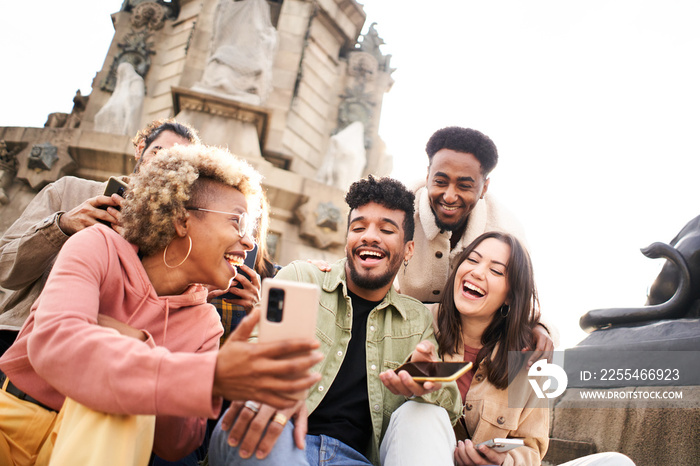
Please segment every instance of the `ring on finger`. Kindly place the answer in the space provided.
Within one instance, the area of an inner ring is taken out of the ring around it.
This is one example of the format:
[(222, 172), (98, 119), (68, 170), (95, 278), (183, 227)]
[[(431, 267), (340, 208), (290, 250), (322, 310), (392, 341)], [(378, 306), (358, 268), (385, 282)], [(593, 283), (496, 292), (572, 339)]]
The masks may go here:
[(285, 426), (288, 420), (288, 418), (283, 414), (279, 412), (277, 412), (274, 417), (272, 421), (273, 422), (279, 423), (280, 425)]
[(257, 414), (259, 411), (260, 406), (258, 403), (249, 400), (244, 403), (244, 406), (252, 411)]

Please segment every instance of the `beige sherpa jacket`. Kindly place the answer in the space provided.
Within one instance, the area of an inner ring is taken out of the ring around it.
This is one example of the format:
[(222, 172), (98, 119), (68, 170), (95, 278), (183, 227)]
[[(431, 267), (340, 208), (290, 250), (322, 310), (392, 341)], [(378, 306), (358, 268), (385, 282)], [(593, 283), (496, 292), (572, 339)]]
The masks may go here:
[(58, 225), (59, 214), (73, 209), (88, 199), (104, 193), (106, 183), (69, 176), (65, 176), (43, 188), (34, 198), (21, 215), (0, 239), (0, 285), (8, 290), (4, 297), (0, 293), (0, 329), (9, 330), (19, 330), (29, 315), (30, 308), (42, 290), (57, 254), (69, 236), (62, 232)]
[[(414, 254), (407, 267), (402, 267), (397, 276), (400, 292), (416, 298), (425, 303), (436, 303), (441, 299), (442, 291), (453, 268), (457, 266), (456, 259), (465, 248), (480, 235), (488, 231), (503, 231), (514, 235), (527, 247), (523, 226), (511, 213), (490, 194), (486, 194), (483, 199), (479, 200), (469, 216), (466, 230), (454, 249), (450, 250), (450, 240), (452, 232), (439, 230), (430, 206), (427, 188), (422, 183), (415, 192), (415, 213)], [(557, 346), (558, 344), (558, 333), (551, 322), (541, 319)]]
[(522, 226), (510, 213), (489, 194), (479, 201), (469, 216), (466, 231), (453, 250), (450, 250), (450, 239), (453, 232), (440, 230), (436, 224), (434, 215), (430, 206), (428, 192), (426, 186), (421, 186), (415, 193), (415, 231), (414, 235), (415, 249), (413, 257), (406, 268), (399, 271), (398, 278), (401, 292), (409, 295), (425, 303), (439, 302), (449, 274), (457, 266), (456, 259), (471, 242), (480, 235), (488, 231), (501, 231), (510, 233), (526, 244)]

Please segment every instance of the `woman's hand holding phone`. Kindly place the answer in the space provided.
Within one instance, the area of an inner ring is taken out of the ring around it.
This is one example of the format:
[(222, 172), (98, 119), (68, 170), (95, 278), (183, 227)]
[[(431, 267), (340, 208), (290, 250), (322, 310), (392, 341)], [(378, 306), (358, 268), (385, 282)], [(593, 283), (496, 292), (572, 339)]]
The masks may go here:
[[(417, 382), (405, 371), (401, 371), (397, 374), (394, 370), (387, 370), (380, 374), (380, 378), (384, 385), (395, 395), (402, 395), (408, 397), (422, 396), (439, 389), (443, 386), (440, 383), (430, 381), (426, 382)], [(424, 340), (417, 345), (411, 357), (411, 361), (438, 361), (436, 348), (430, 341)]]
[(437, 354), (437, 350), (434, 344), (428, 340), (424, 340), (419, 343), (413, 353), (410, 359), (411, 362), (426, 361), (440, 361)]
[(220, 293), (220, 296), (227, 302), (236, 305), (240, 305), (245, 309), (246, 313), (250, 313), (255, 305), (260, 302), (261, 281), (259, 275), (247, 265), (238, 266), (238, 273), (232, 282), (229, 289)]
[(243, 265), (236, 267), (237, 274), (230, 283), (230, 287), (226, 290), (209, 291), (208, 301), (214, 298), (221, 297), (225, 302), (243, 307), (246, 313), (250, 313), (255, 305), (260, 301), (261, 283), (260, 276), (254, 271), (258, 248), (256, 243), (254, 248), (248, 252), (247, 250)]
[(483, 445), (476, 447), (470, 439), (458, 441), (454, 454), (455, 465), (460, 466), (493, 465), (502, 465), (507, 456), (507, 452), (497, 452), (493, 449)]

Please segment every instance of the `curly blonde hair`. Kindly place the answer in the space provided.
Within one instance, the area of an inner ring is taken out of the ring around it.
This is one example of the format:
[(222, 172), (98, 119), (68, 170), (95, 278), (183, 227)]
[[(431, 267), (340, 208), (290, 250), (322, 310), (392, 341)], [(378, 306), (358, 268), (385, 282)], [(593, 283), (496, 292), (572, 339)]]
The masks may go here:
[(261, 185), (261, 176), (251, 165), (231, 154), (227, 149), (196, 144), (188, 146), (177, 145), (159, 152), (136, 174), (130, 178), (130, 187), (122, 206), (121, 224), (124, 229), (123, 236), (130, 242), (138, 246), (141, 253), (147, 256), (151, 255), (165, 248), (176, 234), (174, 221), (188, 218), (186, 207), (193, 195), (193, 189), (200, 180), (219, 182), (237, 189), (246, 197), (250, 219), (255, 221), (259, 218), (263, 193)]

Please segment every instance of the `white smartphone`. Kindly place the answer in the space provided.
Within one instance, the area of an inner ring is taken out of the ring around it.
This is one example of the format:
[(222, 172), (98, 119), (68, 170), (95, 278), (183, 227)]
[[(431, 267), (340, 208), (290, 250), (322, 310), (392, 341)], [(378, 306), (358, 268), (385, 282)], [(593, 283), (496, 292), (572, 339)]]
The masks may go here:
[(478, 448), (481, 444), (491, 448), (497, 452), (505, 452), (518, 447), (524, 446), (524, 442), (522, 439), (508, 438), (494, 438), (481, 443), (475, 446)]

